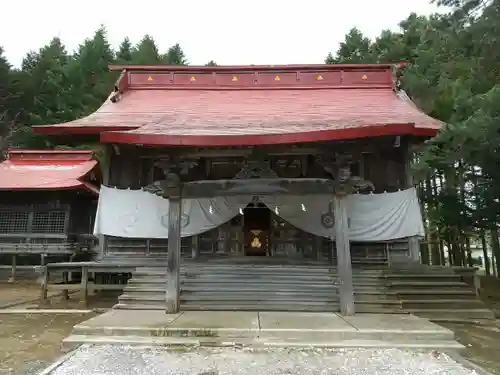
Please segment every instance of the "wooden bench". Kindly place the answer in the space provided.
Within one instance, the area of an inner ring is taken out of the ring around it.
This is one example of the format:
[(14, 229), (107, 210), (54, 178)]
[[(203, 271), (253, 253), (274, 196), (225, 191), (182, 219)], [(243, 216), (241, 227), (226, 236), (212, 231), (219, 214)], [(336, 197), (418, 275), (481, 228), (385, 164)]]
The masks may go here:
[[(84, 306), (88, 306), (88, 295), (89, 291), (122, 291), (126, 284), (114, 284), (96, 283), (95, 278), (93, 283), (89, 282), (89, 274), (104, 273), (132, 273), (137, 267), (125, 264), (105, 264), (98, 262), (62, 262), (60, 263), (49, 263), (46, 265), (37, 267), (41, 275), (41, 284), (40, 305), (46, 305), (48, 301), (47, 296), (49, 289), (53, 290), (62, 291), (62, 295), (65, 300), (69, 299), (69, 291), (78, 291), (80, 295), (80, 303)], [(71, 272), (81, 272), (81, 280), (79, 284), (68, 284), (68, 274)], [(50, 284), (50, 274), (55, 271), (63, 273), (63, 282)]]
[(0, 255), (12, 255), (11, 274), (9, 281), (13, 282), (16, 278), (16, 269), (23, 267), (17, 265), (17, 258), (20, 256), (29, 256), (40, 255), (40, 265), (46, 265), (48, 256), (67, 256), (70, 261), (79, 254), (92, 253), (98, 240), (93, 235), (77, 234), (58, 234), (29, 233), (25, 234), (0, 234)]

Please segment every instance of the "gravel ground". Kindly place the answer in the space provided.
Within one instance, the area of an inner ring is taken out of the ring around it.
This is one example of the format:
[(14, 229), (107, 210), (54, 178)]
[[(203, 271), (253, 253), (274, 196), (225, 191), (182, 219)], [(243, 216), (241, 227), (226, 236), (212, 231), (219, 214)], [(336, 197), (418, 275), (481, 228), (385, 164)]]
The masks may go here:
[(427, 374), (471, 375), (476, 373), (465, 368), (445, 355), (434, 352), (429, 353), (388, 349), (304, 350), (277, 349), (269, 350), (234, 349), (208, 349), (202, 348), (184, 352), (111, 346), (83, 347), (50, 375), (161, 375), (234, 375), (238, 374), (253, 375), (325, 375), (329, 374), (342, 375), (398, 375)]

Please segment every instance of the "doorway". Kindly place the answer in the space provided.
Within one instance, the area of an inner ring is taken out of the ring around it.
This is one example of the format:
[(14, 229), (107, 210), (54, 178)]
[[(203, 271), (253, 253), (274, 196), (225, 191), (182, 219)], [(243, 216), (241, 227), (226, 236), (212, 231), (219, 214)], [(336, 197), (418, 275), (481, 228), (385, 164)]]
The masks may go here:
[(260, 203), (250, 203), (243, 211), (243, 217), (244, 223), (243, 227), (244, 233), (244, 253), (248, 256), (269, 256), (271, 227), (271, 212), (264, 204)]

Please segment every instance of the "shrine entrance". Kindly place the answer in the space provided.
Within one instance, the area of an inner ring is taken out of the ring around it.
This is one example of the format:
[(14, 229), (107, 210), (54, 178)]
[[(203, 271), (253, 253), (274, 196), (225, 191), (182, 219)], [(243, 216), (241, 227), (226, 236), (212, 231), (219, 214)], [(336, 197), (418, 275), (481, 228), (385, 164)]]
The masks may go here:
[(248, 256), (266, 256), (270, 255), (271, 220), (271, 211), (263, 203), (259, 202), (260, 203), (250, 203), (243, 211), (244, 250), (244, 254)]

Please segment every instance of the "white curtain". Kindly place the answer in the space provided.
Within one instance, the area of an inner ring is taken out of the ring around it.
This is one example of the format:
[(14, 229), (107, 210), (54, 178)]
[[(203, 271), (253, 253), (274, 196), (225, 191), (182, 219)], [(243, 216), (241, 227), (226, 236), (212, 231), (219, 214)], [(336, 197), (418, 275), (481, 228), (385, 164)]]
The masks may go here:
[[(416, 190), (414, 188), (394, 193), (364, 195), (356, 194), (347, 197), (349, 224), (349, 238), (353, 241), (382, 241), (414, 236), (423, 236), (424, 230)], [(127, 238), (168, 238), (168, 200), (141, 190), (121, 190), (102, 186), (100, 194), (94, 233)], [(334, 238), (334, 225), (324, 225), (324, 215), (334, 217), (331, 207), (332, 197), (327, 195), (308, 195), (304, 196), (262, 196), (261, 201), (285, 220), (300, 229), (319, 236)], [(223, 224), (238, 214), (251, 200), (252, 196), (239, 196), (237, 197), (219, 197), (208, 199), (183, 199), (182, 204), (182, 214), (181, 233), (183, 237), (202, 233)]]
[[(416, 189), (413, 188), (392, 193), (362, 195), (357, 194), (346, 197), (349, 222), (349, 240), (354, 241), (384, 241), (413, 236), (424, 236), (424, 229)], [(327, 227), (323, 225), (322, 215), (336, 215), (331, 211), (333, 207), (331, 196), (323, 195), (307, 195), (305, 196), (285, 196), (277, 197), (265, 196), (261, 198), (263, 202), (285, 220), (300, 229), (315, 235), (334, 239), (335, 227)]]
[[(128, 238), (168, 238), (168, 222), (169, 200), (141, 190), (123, 190), (102, 186), (100, 193), (94, 229), (94, 235), (102, 234), (112, 236)], [(202, 233), (222, 224), (239, 214), (240, 207), (234, 204), (229, 204), (224, 196), (210, 199), (182, 199), (181, 235), (184, 237)], [(242, 206), (246, 206), (247, 200)]]

